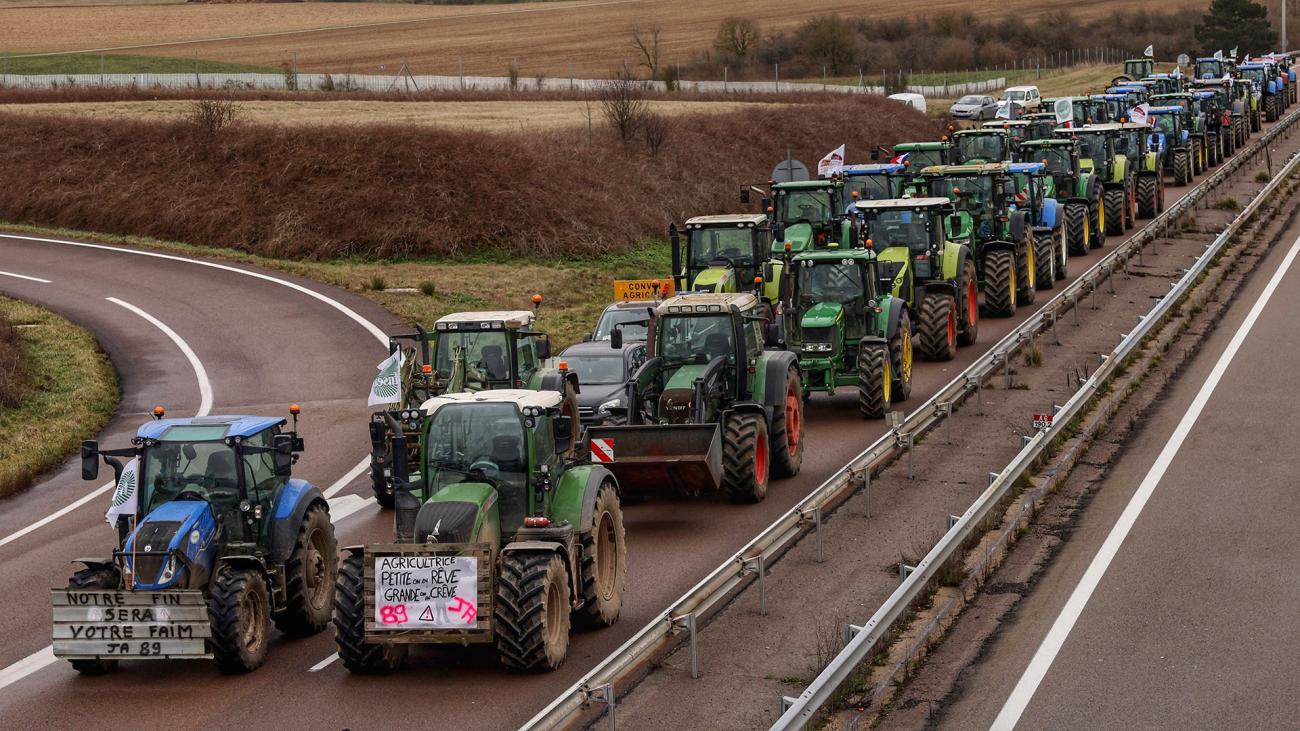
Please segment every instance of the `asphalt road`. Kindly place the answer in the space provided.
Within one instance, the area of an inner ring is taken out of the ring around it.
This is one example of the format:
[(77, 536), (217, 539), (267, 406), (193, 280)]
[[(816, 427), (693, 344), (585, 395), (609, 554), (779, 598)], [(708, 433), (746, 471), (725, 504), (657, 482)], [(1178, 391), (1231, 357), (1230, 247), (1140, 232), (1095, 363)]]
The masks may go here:
[[(44, 524), (36, 525), (99, 487), (82, 481), (72, 463), (0, 508), (0, 586), (15, 587), (0, 620), (0, 727), (97, 723), (110, 726), (245, 727), (250, 723), (288, 728), (409, 726), (414, 716), (433, 714), (437, 725), (458, 728), (509, 728), (524, 721), (883, 432), (883, 422), (865, 422), (857, 416), (855, 397), (847, 391), (832, 399), (814, 396), (807, 414), (805, 466), (798, 477), (773, 484), (764, 503), (741, 507), (710, 499), (653, 500), (626, 510), (629, 551), (629, 590), (620, 622), (612, 628), (574, 636), (566, 666), (545, 676), (503, 674), (489, 649), (428, 648), (416, 653), (404, 672), (385, 678), (352, 677), (335, 661), (332, 634), (274, 642), (265, 665), (250, 676), (224, 677), (205, 662), (137, 662), (108, 677), (80, 678), (67, 664), (49, 660), (50, 614), (46, 589), (63, 585), (74, 557), (108, 553), (115, 537), (103, 520), (106, 492)], [(249, 267), (220, 264), (220, 268), (117, 251), (0, 237), (0, 293), (27, 299), (56, 310), (93, 331), (122, 375), (122, 411), (100, 438), (102, 445), (123, 444), (154, 404), (163, 403), (172, 415), (195, 414), (202, 402), (195, 368), (178, 343), (138, 313), (104, 299), (118, 297), (168, 326), (193, 352), (211, 381), (212, 412), (283, 413), (291, 401), (304, 405), (302, 428), (309, 447), (297, 472), (320, 486), (340, 489), (332, 505), (340, 545), (392, 539), (391, 516), (364, 500), (370, 490), (365, 475), (336, 484), (363, 460), (367, 450), (365, 393), (384, 349), (366, 327), (332, 305), (286, 285), (229, 270), (256, 271)], [(962, 349), (952, 363), (918, 363), (910, 405), (921, 403), (1013, 327), (1017, 319), (982, 319), (979, 345)], [(262, 273), (334, 299), (382, 329), (394, 330), (392, 316), (358, 297), (276, 273)], [(1076, 277), (1105, 253), (1070, 258), (1070, 272)], [(1170, 187), (1166, 200), (1173, 202), (1187, 191)], [(46, 284), (10, 274), (49, 280)]]
[(1293, 417), (1300, 405), (1293, 364), (1300, 356), (1300, 336), (1293, 324), (1300, 302), (1300, 225), (1293, 223), (1202, 348), (1118, 460), (1053, 563), (964, 676), (959, 694), (942, 708), (943, 728), (1152, 728), (1201, 729), (1294, 727), (1300, 706), (1294, 683), (1300, 655), (1300, 584), (1294, 577), (1300, 561), (1300, 494), (1296, 489), (1294, 444), (1300, 432)]

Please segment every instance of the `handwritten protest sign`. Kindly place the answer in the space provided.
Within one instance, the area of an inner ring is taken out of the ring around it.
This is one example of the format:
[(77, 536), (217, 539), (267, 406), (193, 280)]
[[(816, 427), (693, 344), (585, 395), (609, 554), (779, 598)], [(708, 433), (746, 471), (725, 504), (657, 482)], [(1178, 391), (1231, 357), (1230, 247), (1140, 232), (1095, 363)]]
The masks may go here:
[(380, 556), (375, 557), (375, 620), (377, 630), (442, 629), (461, 629), (475, 626), (478, 603), (478, 558), (473, 556), (427, 555)]

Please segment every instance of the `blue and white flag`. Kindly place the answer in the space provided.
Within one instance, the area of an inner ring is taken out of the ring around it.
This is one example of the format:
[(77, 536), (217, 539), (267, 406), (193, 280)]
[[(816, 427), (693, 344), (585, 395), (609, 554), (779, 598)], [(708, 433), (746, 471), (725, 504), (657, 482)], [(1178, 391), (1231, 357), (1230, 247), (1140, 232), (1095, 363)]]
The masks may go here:
[(118, 517), (135, 515), (137, 510), (137, 499), (139, 479), (139, 457), (132, 459), (124, 468), (116, 486), (109, 509), (106, 514), (106, 520), (111, 525), (115, 525)]

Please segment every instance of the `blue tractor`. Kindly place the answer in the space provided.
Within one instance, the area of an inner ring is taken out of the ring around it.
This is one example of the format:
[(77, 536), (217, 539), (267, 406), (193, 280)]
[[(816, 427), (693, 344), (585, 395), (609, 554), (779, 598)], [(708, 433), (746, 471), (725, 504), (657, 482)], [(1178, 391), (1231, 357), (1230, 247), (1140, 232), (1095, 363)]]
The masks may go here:
[(154, 410), (156, 419), (141, 426), (128, 448), (102, 450), (95, 441), (82, 442), (82, 479), (97, 480), (100, 460), (112, 467), (118, 485), (108, 515), (118, 532), (117, 547), (109, 558), (82, 558), (66, 589), (54, 590), (54, 655), (67, 659), (80, 673), (101, 674), (115, 669), (120, 659), (212, 658), (223, 673), (245, 673), (264, 662), (272, 623), (287, 636), (301, 637), (320, 633), (330, 622), (338, 564), (337, 547), (326, 501), (316, 486), (290, 475), (304, 444), (296, 429), (299, 410), (295, 404), (291, 430), (283, 417), (223, 416), (165, 419), (161, 407)]

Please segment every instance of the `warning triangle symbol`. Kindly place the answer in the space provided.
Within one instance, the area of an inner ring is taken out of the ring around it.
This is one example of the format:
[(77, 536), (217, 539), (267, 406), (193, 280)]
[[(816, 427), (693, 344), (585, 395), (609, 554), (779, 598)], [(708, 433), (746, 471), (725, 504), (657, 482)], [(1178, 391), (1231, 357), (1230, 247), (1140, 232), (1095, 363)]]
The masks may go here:
[(429, 622), (433, 622), (434, 618), (431, 605), (426, 605), (424, 610), (419, 617), (419, 621)]

